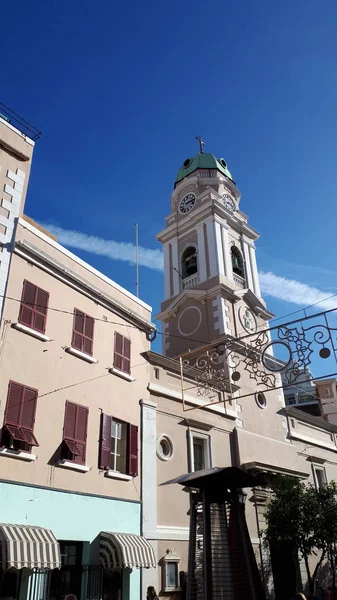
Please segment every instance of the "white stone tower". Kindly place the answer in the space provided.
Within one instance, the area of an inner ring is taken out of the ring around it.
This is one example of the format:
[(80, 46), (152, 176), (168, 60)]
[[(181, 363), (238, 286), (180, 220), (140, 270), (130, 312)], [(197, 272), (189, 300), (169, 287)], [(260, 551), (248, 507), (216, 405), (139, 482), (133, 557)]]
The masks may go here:
[(173, 357), (228, 335), (238, 337), (252, 333), (259, 327), (264, 327), (272, 316), (261, 297), (254, 244), (260, 235), (248, 223), (248, 218), (240, 209), (240, 193), (223, 157), (218, 159), (211, 154), (202, 152), (202, 144), (200, 154), (185, 160), (178, 173), (171, 198), (171, 212), (166, 219), (166, 228), (156, 236), (164, 248), (164, 265), (165, 297), (158, 316), (163, 324), (163, 354)]

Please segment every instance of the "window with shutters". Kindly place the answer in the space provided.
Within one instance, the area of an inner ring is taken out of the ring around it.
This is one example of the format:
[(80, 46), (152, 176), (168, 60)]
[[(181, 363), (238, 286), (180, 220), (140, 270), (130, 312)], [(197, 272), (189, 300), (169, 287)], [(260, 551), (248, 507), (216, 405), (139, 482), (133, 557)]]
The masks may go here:
[(131, 343), (130, 339), (116, 332), (115, 331), (114, 348), (114, 368), (125, 373), (130, 374), (131, 370)]
[(49, 298), (49, 293), (45, 291), (33, 284), (25, 280), (23, 286), (19, 317), (19, 323), (43, 334), (45, 333)]
[(80, 464), (85, 464), (86, 454), (86, 449), (87, 427), (89, 409), (83, 406), (67, 401), (66, 401), (63, 433), (62, 454), (62, 459), (68, 460)]
[(71, 346), (76, 349), (82, 352), (91, 356), (93, 352), (94, 319), (78, 309), (74, 309), (74, 317), (73, 326), (72, 341)]
[(101, 419), (100, 453), (99, 462), (99, 468), (110, 470), (127, 475), (136, 476), (138, 473), (138, 427), (129, 423), (114, 418), (108, 415), (102, 414)]
[(38, 391), (25, 385), (10, 381), (9, 383), (8, 390), (1, 441), (2, 446), (24, 451), (30, 451), (32, 446), (37, 446), (39, 445), (33, 431), (34, 427)]

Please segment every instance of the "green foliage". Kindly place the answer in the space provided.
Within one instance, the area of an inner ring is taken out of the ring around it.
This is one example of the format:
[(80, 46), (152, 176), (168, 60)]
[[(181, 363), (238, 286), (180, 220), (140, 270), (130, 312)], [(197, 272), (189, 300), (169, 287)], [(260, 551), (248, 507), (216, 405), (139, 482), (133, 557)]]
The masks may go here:
[[(291, 477), (281, 476), (276, 479), (273, 489), (273, 497), (268, 507), (266, 516), (267, 526), (265, 533), (269, 542), (280, 544), (286, 543), (294, 549), (298, 550), (304, 558), (307, 566), (309, 581), (311, 589), (319, 566), (326, 556), (335, 555), (335, 547), (337, 543), (337, 487), (335, 482), (331, 482), (325, 487), (317, 489), (311, 485), (306, 485), (297, 479)], [(318, 563), (312, 575), (310, 574), (308, 558), (311, 553), (318, 555)]]

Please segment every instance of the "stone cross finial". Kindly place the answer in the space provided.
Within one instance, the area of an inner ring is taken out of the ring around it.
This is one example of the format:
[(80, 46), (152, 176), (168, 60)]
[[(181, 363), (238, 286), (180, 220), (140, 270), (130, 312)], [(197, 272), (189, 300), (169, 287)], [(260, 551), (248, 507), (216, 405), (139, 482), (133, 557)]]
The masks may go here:
[(199, 153), (203, 153), (203, 147), (205, 144), (206, 143), (202, 140), (201, 136), (197, 136), (196, 139), (199, 143), (200, 148)]

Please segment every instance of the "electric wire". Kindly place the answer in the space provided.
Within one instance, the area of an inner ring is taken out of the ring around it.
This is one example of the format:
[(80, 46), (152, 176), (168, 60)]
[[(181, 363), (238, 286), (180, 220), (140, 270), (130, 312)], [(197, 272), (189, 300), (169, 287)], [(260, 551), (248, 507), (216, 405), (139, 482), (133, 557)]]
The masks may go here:
[[(317, 302), (282, 316), (270, 320), (269, 323), (275, 322), (300, 312), (304, 312), (309, 309), (337, 296), (337, 292)], [(211, 342), (208, 340), (200, 340), (196, 338), (192, 338), (185, 336), (176, 334), (160, 332), (161, 331), (156, 330), (156, 334), (163, 337), (174, 338), (203, 344), (207, 345)], [(122, 323), (96, 317), (91, 317), (94, 321), (107, 323), (108, 324), (117, 325), (123, 327), (129, 327), (138, 330), (142, 328), (128, 323)], [(74, 312), (44, 305), (35, 304), (34, 306), (42, 308), (63, 314), (74, 316)], [(2, 298), (16, 302), (21, 303), (23, 299), (14, 298), (10, 296), (0, 294), (0, 298)], [(243, 336), (238, 336), (238, 339), (242, 339), (242, 337), (247, 337), (245, 333)], [(257, 328), (265, 327), (264, 323)], [(159, 322), (159, 319), (157, 318), (152, 320)], [(337, 309), (337, 304), (336, 307), (329, 311)], [(248, 335), (254, 335), (253, 333)]]

